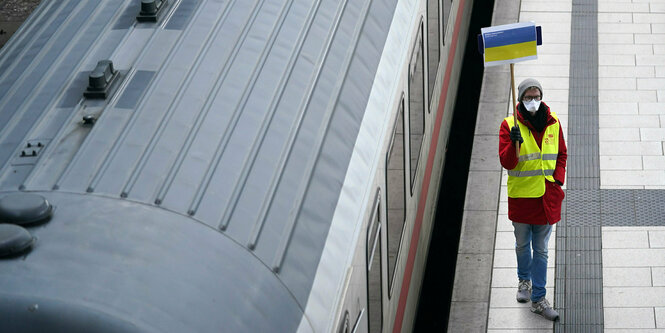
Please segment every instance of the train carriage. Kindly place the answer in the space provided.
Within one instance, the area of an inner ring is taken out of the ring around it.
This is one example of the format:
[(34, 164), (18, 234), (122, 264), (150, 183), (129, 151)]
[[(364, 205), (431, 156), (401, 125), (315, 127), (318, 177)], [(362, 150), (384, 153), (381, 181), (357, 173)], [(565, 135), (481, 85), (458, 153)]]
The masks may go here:
[(472, 0), (44, 0), (0, 53), (0, 330), (20, 332), (397, 332), (412, 330), (433, 220), (471, 10)]

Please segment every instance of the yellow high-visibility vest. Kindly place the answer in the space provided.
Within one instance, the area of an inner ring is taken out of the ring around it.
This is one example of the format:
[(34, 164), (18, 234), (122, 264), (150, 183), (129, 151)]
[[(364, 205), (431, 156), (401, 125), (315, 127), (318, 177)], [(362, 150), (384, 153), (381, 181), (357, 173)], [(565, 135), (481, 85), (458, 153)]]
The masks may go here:
[[(559, 149), (559, 129), (558, 118), (554, 112), (551, 113), (557, 123), (547, 126), (542, 141), (542, 151), (538, 146), (531, 132), (528, 127), (519, 121), (518, 124), (524, 142), (521, 146), (520, 151), (519, 161), (517, 165), (514, 169), (508, 171), (508, 178), (507, 182), (508, 192), (508, 196), (512, 198), (537, 198), (543, 196), (545, 192), (545, 181), (555, 182), (553, 176)], [(511, 129), (514, 125), (513, 116), (504, 118)]]

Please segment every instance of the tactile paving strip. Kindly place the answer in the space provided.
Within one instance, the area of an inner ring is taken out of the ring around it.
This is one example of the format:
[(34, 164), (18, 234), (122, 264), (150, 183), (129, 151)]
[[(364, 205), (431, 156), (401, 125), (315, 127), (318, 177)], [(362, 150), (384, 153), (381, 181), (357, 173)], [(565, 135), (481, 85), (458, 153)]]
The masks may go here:
[(638, 190), (624, 189), (584, 190), (568, 189), (566, 193), (566, 225), (571, 226), (665, 226), (665, 190)]
[(597, 0), (573, 0), (572, 7), (571, 31), (570, 69), (569, 82), (568, 149), (569, 158), (568, 162), (567, 187), (571, 189), (598, 189), (600, 185), (598, 129), (598, 58), (597, 35)]
[(602, 226), (665, 226), (665, 190), (600, 190), (600, 177), (598, 131), (598, 71), (597, 22), (597, 0), (573, 0), (572, 8), (568, 138), (567, 195), (562, 211), (562, 220), (557, 227), (556, 246), (555, 307), (559, 310), (560, 320), (554, 324), (554, 332), (603, 332), (602, 273)]
[(572, 5), (569, 93), (568, 138), (567, 195), (562, 212), (562, 220), (557, 224), (556, 235), (555, 305), (561, 317), (554, 324), (554, 332), (595, 332), (602, 333), (604, 329), (602, 299), (602, 238), (601, 233), (603, 200), (601, 200), (598, 133), (598, 57), (597, 34), (597, 0), (573, 0)]
[(560, 318), (554, 325), (554, 332), (603, 332), (602, 250), (601, 243), (602, 239), (600, 223), (589, 225), (566, 225), (571, 214), (567, 213), (557, 227), (556, 243), (555, 296), (555, 307), (559, 312)]

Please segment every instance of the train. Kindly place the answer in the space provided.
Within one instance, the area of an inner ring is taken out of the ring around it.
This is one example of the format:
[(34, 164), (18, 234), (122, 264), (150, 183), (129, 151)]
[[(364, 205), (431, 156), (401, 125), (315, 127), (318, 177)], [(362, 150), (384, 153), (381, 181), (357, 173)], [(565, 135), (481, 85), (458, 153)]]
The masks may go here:
[(0, 52), (0, 332), (409, 332), (413, 328), (435, 212), (473, 0), (43, 0)]

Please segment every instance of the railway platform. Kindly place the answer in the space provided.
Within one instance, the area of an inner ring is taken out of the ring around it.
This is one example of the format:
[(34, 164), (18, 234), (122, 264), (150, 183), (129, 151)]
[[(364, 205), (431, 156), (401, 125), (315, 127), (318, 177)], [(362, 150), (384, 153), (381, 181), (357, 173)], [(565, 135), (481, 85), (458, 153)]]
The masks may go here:
[(0, 47), (1, 49), (4, 45), (18, 29), (24, 21), (41, 1), (42, 0), (8, 0), (0, 2)]
[(515, 64), (516, 85), (528, 76), (538, 79), (544, 88), (543, 99), (560, 117), (568, 149), (567, 175), (561, 222), (557, 223), (549, 243), (548, 298), (560, 315), (559, 321), (552, 322), (530, 312), (530, 303), (517, 303), (515, 299), (517, 280), (512, 226), (507, 215), (506, 171), (502, 169), (498, 159), (498, 129), (503, 118), (513, 113), (510, 107), (510, 70), (508, 66), (485, 68), (470, 166), (448, 332), (665, 332), (665, 0), (495, 0), (492, 25), (531, 21), (543, 27), (543, 45), (538, 46), (538, 60)]

